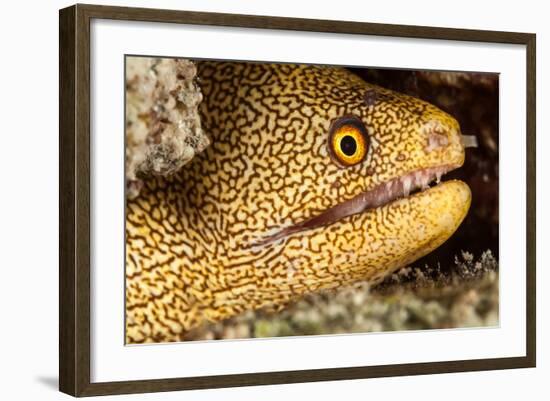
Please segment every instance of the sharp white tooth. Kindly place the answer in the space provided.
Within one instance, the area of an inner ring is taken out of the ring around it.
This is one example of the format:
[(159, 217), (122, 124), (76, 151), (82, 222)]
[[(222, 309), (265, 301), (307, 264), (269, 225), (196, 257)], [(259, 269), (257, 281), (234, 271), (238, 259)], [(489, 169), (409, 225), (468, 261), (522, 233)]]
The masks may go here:
[(418, 178), (416, 185), (418, 187), (422, 188), (425, 180), (425, 175), (423, 173), (419, 173)]
[(436, 171), (436, 183), (439, 184), (441, 180), (442, 173), (438, 171), (437, 173)]
[(411, 178), (407, 176), (403, 180), (403, 188), (404, 194), (405, 196), (409, 196), (410, 191), (411, 187)]
[(422, 185), (422, 189), (426, 189), (430, 186), (429, 185), (428, 186), (430, 178), (426, 173), (423, 177)]

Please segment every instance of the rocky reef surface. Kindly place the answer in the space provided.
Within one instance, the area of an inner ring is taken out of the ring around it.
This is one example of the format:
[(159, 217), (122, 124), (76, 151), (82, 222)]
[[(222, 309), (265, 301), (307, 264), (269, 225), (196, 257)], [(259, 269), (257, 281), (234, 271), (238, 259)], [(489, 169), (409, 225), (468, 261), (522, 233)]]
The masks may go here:
[(202, 129), (200, 115), (198, 109), (202, 99), (202, 93), (196, 82), (197, 69), (192, 60), (144, 57), (127, 57), (126, 62), (126, 185), (128, 199), (134, 198), (139, 194), (142, 184), (140, 177), (154, 175), (164, 176), (174, 173), (209, 145), (209, 139)]

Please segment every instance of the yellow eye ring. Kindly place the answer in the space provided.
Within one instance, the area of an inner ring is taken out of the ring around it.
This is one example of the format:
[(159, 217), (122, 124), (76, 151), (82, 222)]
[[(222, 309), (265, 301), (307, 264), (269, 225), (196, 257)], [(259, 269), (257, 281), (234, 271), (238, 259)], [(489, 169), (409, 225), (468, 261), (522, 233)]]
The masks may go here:
[(328, 145), (329, 153), (336, 163), (344, 167), (348, 167), (356, 165), (363, 161), (366, 156), (368, 149), (368, 134), (366, 128), (360, 119), (354, 116), (345, 116), (335, 121), (331, 126), (328, 138)]

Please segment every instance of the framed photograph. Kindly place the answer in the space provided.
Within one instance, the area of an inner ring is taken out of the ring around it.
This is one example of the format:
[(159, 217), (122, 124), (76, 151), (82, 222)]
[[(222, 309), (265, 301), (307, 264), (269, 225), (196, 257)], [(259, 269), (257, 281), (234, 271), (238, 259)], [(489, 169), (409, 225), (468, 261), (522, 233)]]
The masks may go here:
[(83, 5), (60, 10), (60, 391), (76, 396), (132, 393), (531, 367), (535, 367), (535, 34)]

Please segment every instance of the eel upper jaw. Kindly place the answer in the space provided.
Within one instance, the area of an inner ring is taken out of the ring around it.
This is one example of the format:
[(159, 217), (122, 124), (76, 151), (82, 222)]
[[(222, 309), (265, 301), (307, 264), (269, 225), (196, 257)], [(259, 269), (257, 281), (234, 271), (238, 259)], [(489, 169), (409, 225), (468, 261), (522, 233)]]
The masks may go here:
[(267, 245), (293, 234), (331, 224), (336, 222), (346, 217), (383, 206), (401, 198), (407, 197), (412, 193), (419, 190), (423, 191), (429, 188), (429, 184), (435, 181), (438, 184), (443, 175), (461, 166), (448, 164), (439, 166), (421, 169), (414, 171), (380, 184), (368, 191), (363, 192), (348, 200), (340, 203), (330, 208), (311, 218), (284, 228), (255, 242), (254, 246)]

